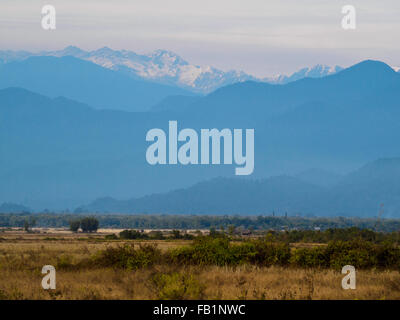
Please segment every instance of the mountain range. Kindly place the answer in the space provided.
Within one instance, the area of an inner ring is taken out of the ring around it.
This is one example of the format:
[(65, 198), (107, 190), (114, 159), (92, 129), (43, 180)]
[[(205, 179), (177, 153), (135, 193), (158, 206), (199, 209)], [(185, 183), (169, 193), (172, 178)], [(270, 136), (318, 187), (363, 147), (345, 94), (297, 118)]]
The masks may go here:
[[(240, 82), (220, 88), (204, 96), (196, 96), (179, 93), (158, 98), (155, 104), (144, 109), (136, 104), (139, 93), (134, 96), (126, 86), (119, 90), (115, 84), (136, 80), (117, 71), (109, 70), (87, 61), (69, 57), (29, 57), (28, 59), (3, 64), (0, 69), (0, 118), (0, 202), (19, 203), (34, 210), (75, 208), (105, 196), (117, 199), (145, 199), (146, 195), (159, 194), (161, 198), (153, 198), (152, 211), (174, 206), (158, 206), (156, 199), (165, 204), (165, 195), (180, 189), (187, 190), (196, 185), (218, 178), (237, 188), (238, 192), (257, 191), (254, 180), (271, 193), (271, 198), (263, 192), (262, 197), (272, 200), (270, 206), (264, 206), (263, 210), (288, 207), (292, 211), (313, 212), (318, 210), (317, 214), (371, 214), (376, 211), (376, 203), (384, 200), (396, 207), (395, 195), (400, 193), (397, 185), (389, 178), (396, 177), (397, 160), (386, 175), (376, 177), (376, 181), (355, 184), (354, 190), (343, 193), (334, 190), (353, 184), (337, 184), (352, 171), (378, 159), (399, 158), (398, 141), (400, 137), (400, 75), (383, 62), (368, 60), (323, 78), (306, 78), (285, 84), (272, 84), (255, 81)], [(230, 165), (198, 166), (149, 165), (144, 156), (149, 143), (145, 141), (146, 132), (153, 128), (161, 128), (168, 132), (168, 120), (177, 120), (179, 128), (192, 128), (198, 131), (203, 128), (255, 128), (255, 169), (253, 175), (243, 181), (234, 176), (234, 167)], [(78, 85), (88, 85), (81, 79), (98, 79), (98, 86), (79, 91)], [(286, 187), (294, 197), (297, 193), (304, 202), (296, 202), (283, 191)], [(320, 192), (316, 198), (327, 200), (319, 206), (310, 199)], [(261, 202), (256, 202), (248, 211), (259, 211)], [(213, 202), (209, 208), (222, 209), (221, 203)], [(130, 82), (133, 89), (144, 81)], [(180, 203), (169, 196), (170, 202), (176, 202), (178, 211)], [(118, 110), (125, 105), (131, 112)], [(274, 193), (275, 188), (282, 191), (282, 196)], [(48, 68), (41, 71), (40, 67), (47, 64)], [(364, 181), (354, 173), (353, 178)], [(116, 101), (108, 108), (108, 101)], [(193, 205), (193, 212), (201, 207)], [(135, 205), (134, 210), (144, 209)], [(46, 77), (52, 74), (56, 79)], [(375, 193), (381, 187), (382, 193)], [(313, 203), (311, 210), (307, 203)], [(96, 100), (100, 105), (92, 105)], [(384, 199), (384, 191), (389, 199)]]
[(130, 111), (144, 111), (165, 98), (172, 95), (194, 95), (189, 91), (177, 87), (141, 80), (137, 80), (119, 72), (104, 68), (91, 62), (68, 56), (59, 58), (51, 56), (32, 56), (20, 61), (15, 61), (0, 65), (0, 88), (20, 87), (51, 97), (57, 97), (62, 96), (79, 101), (100, 109), (116, 109)]
[(400, 157), (391, 159), (381, 159), (368, 164), (331, 184), (317, 185), (305, 181), (310, 174), (315, 177), (315, 172), (308, 171), (301, 174), (304, 179), (287, 176), (276, 176), (265, 179), (254, 180), (250, 179), (217, 178), (202, 182), (185, 189), (180, 189), (161, 194), (156, 194), (128, 200), (116, 200), (112, 198), (100, 198), (89, 204), (78, 208), (76, 212), (104, 212), (175, 214), (220, 214), (261, 215), (274, 213), (278, 214), (332, 216), (376, 216), (382, 202), (385, 207), (385, 217), (396, 217), (400, 211)]
[(69, 56), (88, 61), (108, 69), (114, 70), (129, 76), (137, 80), (143, 80), (155, 82), (166, 85), (178, 87), (197, 93), (206, 94), (212, 92), (218, 88), (239, 82), (250, 81), (257, 81), (266, 82), (274, 84), (284, 84), (307, 77), (319, 78), (336, 73), (344, 68), (337, 66), (331, 67), (324, 65), (319, 65), (304, 68), (290, 75), (278, 75), (271, 77), (266, 77), (262, 78), (253, 76), (242, 71), (233, 70), (229, 71), (225, 71), (209, 66), (200, 66), (191, 64), (175, 53), (167, 50), (157, 50), (148, 54), (138, 54), (132, 51), (124, 50), (113, 50), (107, 47), (91, 51), (86, 51), (74, 46), (69, 46), (62, 50), (46, 51), (35, 53), (24, 51), (0, 51), (0, 63), (7, 63), (15, 61), (20, 61), (33, 56), (45, 56), (64, 57)]

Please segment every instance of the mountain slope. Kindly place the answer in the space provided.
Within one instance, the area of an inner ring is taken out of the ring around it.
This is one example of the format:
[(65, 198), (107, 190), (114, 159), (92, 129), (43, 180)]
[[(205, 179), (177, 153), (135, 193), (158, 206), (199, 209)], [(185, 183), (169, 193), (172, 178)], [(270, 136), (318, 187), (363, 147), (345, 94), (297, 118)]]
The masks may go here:
[(131, 111), (142, 111), (146, 110), (166, 97), (172, 95), (190, 95), (192, 94), (182, 89), (149, 82), (135, 80), (118, 72), (103, 68), (95, 64), (72, 57), (57, 58), (53, 57), (31, 57), (19, 62), (12, 62), (0, 66), (0, 88), (15, 87), (20, 87), (52, 97), (62, 96), (85, 103), (97, 108), (117, 109)]
[(274, 84), (285, 84), (305, 78), (319, 78), (334, 74), (344, 69), (339, 66), (331, 67), (324, 65), (315, 65), (317, 66), (303, 68), (296, 72), (290, 75), (280, 75), (270, 78), (264, 78), (263, 81)]
[[(333, 188), (327, 199), (328, 202), (335, 203), (337, 211), (341, 208), (345, 214), (350, 212), (354, 215), (377, 215), (381, 204), (384, 204), (384, 217), (398, 217), (400, 214), (400, 158), (389, 158), (382, 159), (369, 163), (356, 171), (346, 176)], [(342, 209), (346, 208), (346, 212)]]
[(52, 99), (20, 88), (9, 88), (0, 91), (0, 202), (14, 202), (26, 205), (36, 210), (47, 208), (59, 209), (76, 207), (102, 195), (120, 196), (127, 197), (133, 194), (142, 195), (154, 192), (160, 192), (187, 185), (200, 180), (204, 175), (214, 176), (229, 169), (222, 170), (202, 167), (191, 168), (163, 167), (154, 167), (147, 164), (145, 154), (148, 144), (145, 139), (146, 133), (150, 128), (165, 126), (169, 115), (161, 116), (155, 113), (137, 113), (108, 110), (97, 110), (84, 104), (63, 98)]
[(262, 180), (254, 180), (219, 178), (197, 184), (186, 189), (180, 189), (163, 194), (156, 194), (126, 201), (117, 201), (113, 199), (99, 199), (91, 204), (77, 209), (80, 211), (93, 212), (97, 211), (101, 212), (154, 213), (199, 214), (263, 214), (278, 210), (306, 212), (312, 207), (303, 206), (308, 199), (316, 197), (321, 193), (321, 189), (315, 186), (287, 176), (281, 176)]
[(325, 170), (323, 170), (316, 168), (312, 168), (305, 171), (299, 173), (295, 175), (296, 178), (308, 183), (309, 183), (323, 187), (329, 187), (334, 185), (338, 183), (343, 177), (342, 175)]
[(341, 182), (332, 187), (326, 188), (319, 187), (288, 176), (278, 176), (260, 180), (252, 180), (219, 178), (199, 183), (189, 188), (177, 190), (162, 194), (157, 194), (129, 200), (121, 201), (110, 198), (99, 199), (86, 206), (82, 206), (78, 210), (82, 212), (168, 213), (183, 214), (269, 214), (273, 212), (295, 214), (312, 214), (322, 216), (326, 215), (333, 216), (341, 215), (348, 216), (376, 216), (381, 203), (385, 204), (385, 217), (400, 217), (400, 158), (377, 160), (344, 177)]

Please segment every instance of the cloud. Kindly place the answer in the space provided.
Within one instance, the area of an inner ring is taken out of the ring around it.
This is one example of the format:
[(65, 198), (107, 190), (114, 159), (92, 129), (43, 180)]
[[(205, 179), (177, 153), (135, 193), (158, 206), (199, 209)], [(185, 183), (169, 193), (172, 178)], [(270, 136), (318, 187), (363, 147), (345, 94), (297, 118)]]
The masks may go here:
[[(348, 56), (348, 60), (362, 58), (361, 52), (366, 55), (387, 56), (387, 52), (399, 53), (400, 43), (393, 40), (400, 38), (400, 2), (396, 0), (351, 0), (357, 11), (357, 31), (344, 31), (341, 27), (341, 7), (345, 3), (329, 0), (245, 0), (145, 0), (124, 1), (92, 0), (81, 1), (75, 0), (53, 0), (52, 4), (57, 8), (57, 30), (51, 33), (40, 29), (40, 13), (42, 5), (48, 4), (48, 1), (14, 0), (1, 0), (0, 5), (0, 36), (2, 49), (55, 49), (72, 44), (92, 49), (106, 45), (111, 47), (128, 49), (141, 52), (162, 48), (178, 51), (186, 58), (204, 63), (197, 50), (203, 52), (207, 49), (221, 56), (207, 55), (209, 59), (206, 63), (227, 69), (241, 64), (246, 71), (254, 71), (254, 67), (250, 66), (256, 58), (258, 64), (263, 62), (270, 70), (277, 65), (286, 70), (287, 61), (281, 58), (282, 52), (300, 52), (305, 56), (295, 57), (299, 64), (309, 60), (307, 56), (316, 58), (316, 53), (338, 50), (335, 56)], [(273, 61), (266, 62), (261, 58), (263, 54), (269, 56)], [(322, 63), (329, 59), (320, 58), (316, 63)], [(345, 59), (338, 59), (337, 63), (343, 63)], [(238, 55), (229, 51), (235, 49)], [(396, 60), (392, 55), (389, 59)], [(278, 51), (277, 55), (270, 54)]]

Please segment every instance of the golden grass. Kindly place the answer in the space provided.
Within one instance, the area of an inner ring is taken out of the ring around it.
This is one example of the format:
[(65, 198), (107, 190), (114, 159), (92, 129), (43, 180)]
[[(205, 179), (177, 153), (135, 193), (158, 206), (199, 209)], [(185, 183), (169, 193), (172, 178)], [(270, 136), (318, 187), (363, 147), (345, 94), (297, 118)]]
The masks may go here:
[(285, 269), (276, 267), (266, 268), (247, 267), (239, 268), (225, 268), (219, 267), (170, 269), (165, 267), (134, 271), (126, 271), (107, 269), (102, 269), (79, 271), (57, 271), (57, 290), (42, 290), (41, 285), (42, 276), (39, 268), (35, 270), (3, 270), (0, 282), (0, 298), (15, 299), (155, 299), (159, 298), (157, 290), (152, 284), (152, 277), (159, 272), (164, 273), (176, 272), (193, 274), (204, 290), (203, 294), (196, 298), (213, 299), (376, 299), (400, 299), (400, 281), (398, 272), (388, 272), (358, 271), (357, 276), (357, 290), (342, 290), (341, 285), (342, 274), (329, 270), (315, 270)]
[[(86, 269), (78, 270), (68, 269), (68, 262), (75, 263), (87, 258), (107, 246), (120, 244), (114, 241), (80, 240), (75, 236), (67, 239), (62, 235), (58, 235), (60, 240), (46, 240), (28, 235), (5, 235), (0, 243), (0, 299), (160, 299), (160, 291), (164, 292), (163, 297), (171, 297), (209, 299), (400, 299), (400, 274), (396, 271), (357, 270), (357, 290), (343, 290), (341, 287), (342, 273), (331, 270), (310, 270), (278, 267), (262, 268), (253, 266), (227, 267), (180, 267), (164, 265), (136, 271), (116, 270), (109, 268)], [(195, 287), (191, 296), (179, 295), (180, 289), (170, 284), (162, 287), (154, 281), (156, 275), (167, 274), (189, 275), (193, 280), (187, 285)], [(46, 264), (54, 265), (57, 269), (57, 290), (44, 290), (41, 286), (42, 277), (41, 268)], [(163, 250), (189, 243), (184, 241), (153, 241)]]

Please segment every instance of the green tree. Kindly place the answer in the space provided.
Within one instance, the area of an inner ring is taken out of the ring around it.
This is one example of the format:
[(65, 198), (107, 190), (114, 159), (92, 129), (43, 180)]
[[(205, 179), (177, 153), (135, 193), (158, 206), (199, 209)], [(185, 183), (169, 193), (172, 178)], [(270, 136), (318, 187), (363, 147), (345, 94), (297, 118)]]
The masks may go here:
[(24, 230), (27, 232), (29, 232), (29, 226), (30, 228), (29, 223), (26, 219), (24, 222)]
[(81, 221), (79, 220), (73, 220), (71, 221), (70, 222), (70, 230), (74, 232), (77, 232), (80, 227), (81, 223)]
[(81, 220), (80, 225), (82, 229), (83, 232), (96, 232), (98, 228), (99, 224), (99, 222), (96, 218), (92, 217), (86, 217)]
[(175, 239), (181, 239), (183, 237), (180, 232), (180, 230), (172, 230), (172, 238)]
[(34, 217), (30, 217), (29, 220), (25, 219), (24, 222), (24, 229), (26, 232), (30, 232), (32, 227), (34, 227), (36, 224), (36, 219)]

